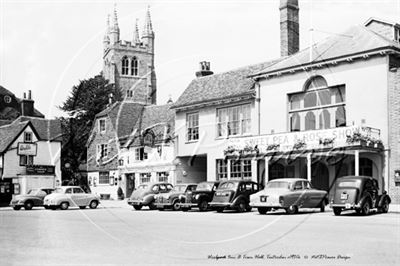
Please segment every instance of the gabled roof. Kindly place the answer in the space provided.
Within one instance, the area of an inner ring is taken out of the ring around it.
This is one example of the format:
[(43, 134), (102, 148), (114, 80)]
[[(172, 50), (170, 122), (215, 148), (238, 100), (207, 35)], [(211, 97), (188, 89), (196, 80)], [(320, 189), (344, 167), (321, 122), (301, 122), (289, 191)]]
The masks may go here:
[(21, 122), (30, 121), (38, 134), (40, 140), (51, 141), (62, 141), (62, 134), (61, 123), (59, 120), (53, 119), (47, 119), (35, 117), (31, 117), (21, 116), (14, 122)]
[(371, 23), (375, 21), (375, 22), (387, 24), (387, 25), (399, 27), (400, 25), (396, 22), (384, 19), (377, 18), (373, 17), (369, 18), (364, 24), (364, 26), (368, 26)]
[(176, 108), (193, 105), (198, 103), (211, 102), (215, 100), (230, 98), (248, 94), (250, 94), (254, 91), (252, 89), (255, 83), (252, 79), (247, 77), (251, 74), (258, 72), (265, 68), (274, 64), (282, 59), (275, 60), (248, 66), (225, 72), (197, 78), (192, 81), (183, 93), (172, 107), (172, 108)]
[(313, 45), (311, 51), (312, 55), (310, 61), (310, 47), (303, 50), (277, 63), (251, 75), (254, 77), (262, 75), (276, 74), (293, 71), (306, 66), (318, 64), (323, 64), (332, 61), (346, 60), (350, 57), (378, 54), (386, 49), (394, 49), (400, 51), (400, 44), (392, 40), (390, 40), (363, 26), (353, 26), (342, 34), (334, 35), (319, 43)]
[(28, 125), (31, 126), (37, 138), (42, 141), (61, 141), (61, 126), (60, 121), (56, 120), (51, 120), (39, 118), (27, 117), (20, 117), (11, 123), (6, 125), (0, 126), (0, 153), (4, 152), (15, 140)]
[(123, 101), (121, 102), (116, 102), (101, 112), (96, 115), (96, 118), (107, 116), (110, 118), (113, 127), (117, 134), (118, 141), (122, 142), (129, 137), (133, 130), (135, 125), (140, 117), (143, 109), (145, 105), (135, 102)]
[(14, 123), (0, 127), (0, 153), (2, 153), (7, 150), (9, 146), (10, 146), (26, 127), (30, 124), (29, 121), (24, 121), (26, 122), (22, 122)]

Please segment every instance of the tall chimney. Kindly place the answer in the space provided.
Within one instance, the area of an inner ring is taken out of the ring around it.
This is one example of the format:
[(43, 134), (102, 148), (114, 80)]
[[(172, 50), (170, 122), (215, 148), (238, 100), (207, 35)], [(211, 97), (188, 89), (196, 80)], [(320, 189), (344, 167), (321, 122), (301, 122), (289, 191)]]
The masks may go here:
[(210, 69), (210, 62), (209, 62), (204, 61), (200, 62), (200, 69), (195, 74), (197, 78), (200, 77), (202, 77), (214, 74)]
[(280, 0), (280, 24), (281, 46), (281, 55), (282, 57), (290, 55), (295, 53), (299, 51), (299, 11), (298, 0)]
[(27, 99), (25, 91), (23, 94), (23, 98), (21, 102), (21, 115), (24, 116), (34, 116), (34, 102), (32, 99), (31, 91), (29, 89), (28, 93), (28, 97)]

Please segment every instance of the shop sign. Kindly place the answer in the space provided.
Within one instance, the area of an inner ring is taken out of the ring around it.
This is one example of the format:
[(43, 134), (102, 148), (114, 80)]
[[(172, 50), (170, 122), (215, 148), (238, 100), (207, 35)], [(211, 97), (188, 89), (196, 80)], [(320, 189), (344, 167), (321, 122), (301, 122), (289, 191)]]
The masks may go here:
[(20, 155), (31, 155), (36, 156), (37, 152), (37, 147), (36, 143), (18, 143), (18, 147), (17, 154)]
[(267, 147), (271, 145), (276, 145), (279, 147), (278, 151), (288, 151), (293, 150), (293, 146), (300, 141), (304, 142), (308, 149), (319, 148), (321, 147), (321, 142), (328, 139), (332, 141), (331, 147), (340, 147), (347, 146), (346, 141), (348, 135), (353, 135), (355, 132), (375, 138), (379, 139), (379, 130), (377, 133), (368, 127), (351, 126), (349, 127), (343, 127), (321, 130), (317, 130), (297, 132), (282, 133), (243, 138), (232, 138), (228, 140), (227, 146), (234, 146), (240, 148), (248, 146), (253, 147), (257, 146), (260, 152), (267, 152)]
[(26, 168), (26, 174), (29, 175), (54, 175), (55, 173), (55, 166), (49, 165), (27, 165)]

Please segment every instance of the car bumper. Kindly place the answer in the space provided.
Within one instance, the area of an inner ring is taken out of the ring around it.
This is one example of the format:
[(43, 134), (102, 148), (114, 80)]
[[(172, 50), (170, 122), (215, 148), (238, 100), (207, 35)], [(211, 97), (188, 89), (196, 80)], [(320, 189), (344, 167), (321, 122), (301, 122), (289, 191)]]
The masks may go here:
[(349, 203), (343, 204), (339, 204), (331, 203), (330, 206), (330, 208), (334, 208), (351, 209), (357, 209), (361, 208), (360, 204)]
[(196, 203), (179, 203), (180, 208), (189, 208), (198, 207), (198, 204)]
[(157, 208), (161, 208), (170, 207), (172, 206), (172, 203), (156, 203), (158, 202), (154, 203), (154, 204)]
[(16, 202), (12, 202), (8, 205), (11, 207), (23, 207), (24, 205), (24, 203)]
[(249, 206), (256, 208), (263, 208), (261, 207), (268, 208), (276, 208), (274, 209), (280, 208), (284, 208), (286, 207), (282, 205), (277, 203), (267, 202), (263, 203), (265, 202), (251, 202), (250, 201)]
[(230, 208), (234, 206), (230, 203), (222, 202), (210, 202), (209, 205), (212, 208)]
[(143, 202), (145, 201), (139, 200), (128, 200), (128, 204), (132, 206), (134, 206), (147, 205)]

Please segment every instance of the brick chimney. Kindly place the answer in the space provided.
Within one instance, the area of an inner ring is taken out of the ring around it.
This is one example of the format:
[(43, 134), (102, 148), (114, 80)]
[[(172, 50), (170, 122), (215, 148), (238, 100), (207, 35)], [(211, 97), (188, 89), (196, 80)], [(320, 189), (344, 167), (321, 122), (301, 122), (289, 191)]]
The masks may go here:
[(299, 51), (299, 11), (298, 0), (280, 0), (280, 19), (281, 53), (282, 57), (290, 55), (295, 53)]
[(214, 74), (210, 69), (210, 62), (209, 62), (204, 61), (200, 62), (200, 70), (195, 73), (197, 78), (200, 77), (202, 77)]
[(30, 89), (28, 92), (28, 97), (26, 97), (26, 93), (23, 94), (23, 98), (21, 102), (21, 115), (24, 116), (34, 116), (34, 101), (32, 100), (31, 91)]

